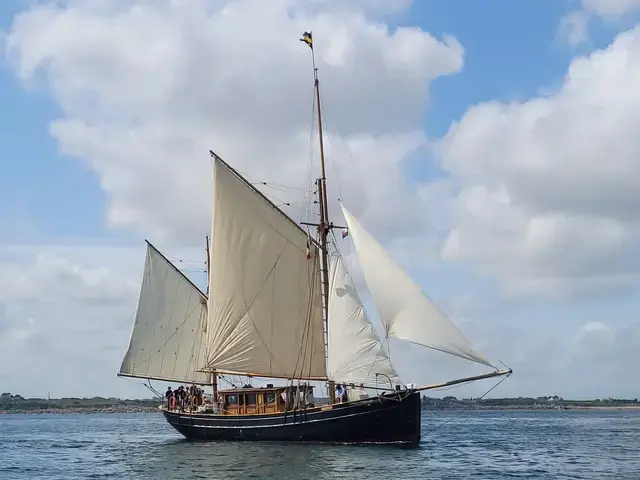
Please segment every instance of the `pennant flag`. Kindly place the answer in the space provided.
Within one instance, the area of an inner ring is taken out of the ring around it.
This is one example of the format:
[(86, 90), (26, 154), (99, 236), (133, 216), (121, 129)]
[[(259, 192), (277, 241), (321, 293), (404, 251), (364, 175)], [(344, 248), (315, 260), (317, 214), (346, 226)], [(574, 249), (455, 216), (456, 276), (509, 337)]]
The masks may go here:
[(346, 228), (341, 230), (341, 234), (343, 239), (349, 235), (348, 228), (347, 230)]
[(313, 48), (312, 36), (311, 32), (304, 32), (303, 36), (300, 39), (300, 41), (305, 42), (312, 50)]
[(307, 259), (311, 259), (311, 254), (310, 243), (308, 239), (307, 238), (306, 251), (306, 257)]

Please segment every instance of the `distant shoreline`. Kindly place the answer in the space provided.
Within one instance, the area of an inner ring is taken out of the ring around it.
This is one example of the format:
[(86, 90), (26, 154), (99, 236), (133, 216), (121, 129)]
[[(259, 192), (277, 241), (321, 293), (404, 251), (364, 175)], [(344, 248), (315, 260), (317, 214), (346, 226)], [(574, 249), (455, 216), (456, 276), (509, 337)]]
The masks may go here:
[(47, 414), (121, 414), (144, 413), (150, 413), (159, 412), (158, 407), (137, 406), (133, 407), (127, 406), (115, 406), (111, 407), (85, 407), (63, 408), (20, 409), (0, 410), (0, 415), (5, 415), (26, 414), (30, 415)]
[[(458, 398), (450, 396), (442, 398), (432, 398), (423, 395), (421, 401), (422, 409), (426, 412), (458, 412), (469, 410), (476, 412), (485, 411), (552, 411), (561, 410), (610, 412), (619, 411), (640, 411), (640, 403), (638, 399), (620, 399), (612, 398), (588, 400), (571, 400), (556, 396), (546, 397), (512, 397), (485, 399)], [(3, 392), (0, 396), (0, 415), (15, 414), (101, 414), (158, 413), (160, 405), (167, 401), (163, 398), (126, 399), (98, 397), (84, 398), (71, 397), (55, 398), (28, 398)], [(316, 398), (316, 405), (329, 403), (329, 398)]]
[[(0, 410), (0, 415), (11, 415), (26, 414), (31, 415), (58, 414), (81, 414), (85, 415), (96, 414), (122, 414), (159, 413), (158, 405), (154, 406), (127, 406), (93, 407), (55, 408), (31, 409), (22, 409)], [(529, 412), (536, 411), (601, 411), (605, 412), (622, 411), (640, 411), (640, 405), (625, 405), (623, 406), (565, 406), (561, 408), (546, 406), (527, 407), (519, 406), (507, 407), (509, 406), (499, 406), (493, 407), (481, 406), (469, 407), (465, 410), (476, 412), (487, 411), (525, 411)], [(428, 408), (426, 407), (422, 410), (432, 412), (458, 412), (466, 409), (464, 408)]]
[(423, 407), (423, 410), (432, 412), (437, 411), (459, 411), (463, 410), (482, 411), (608, 411), (631, 410), (640, 410), (640, 405), (601, 406), (564, 406), (558, 407), (542, 405), (538, 405), (534, 406), (474, 406), (451, 408), (453, 407), (435, 408)]

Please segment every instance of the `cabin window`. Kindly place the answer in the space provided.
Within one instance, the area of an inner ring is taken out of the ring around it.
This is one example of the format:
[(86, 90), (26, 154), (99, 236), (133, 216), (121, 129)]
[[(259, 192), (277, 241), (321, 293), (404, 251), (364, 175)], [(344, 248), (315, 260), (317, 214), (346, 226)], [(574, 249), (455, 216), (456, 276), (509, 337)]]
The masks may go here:
[(257, 403), (257, 394), (255, 393), (248, 393), (250, 394), (246, 394), (246, 404), (249, 405), (256, 405)]
[(239, 394), (239, 404), (242, 406), (246, 405), (246, 396), (243, 394)]
[(271, 403), (275, 403), (276, 399), (276, 395), (275, 392), (271, 391), (272, 392), (265, 392), (264, 395), (264, 403), (267, 404)]
[(238, 397), (236, 394), (226, 395), (226, 404), (229, 405), (238, 405)]

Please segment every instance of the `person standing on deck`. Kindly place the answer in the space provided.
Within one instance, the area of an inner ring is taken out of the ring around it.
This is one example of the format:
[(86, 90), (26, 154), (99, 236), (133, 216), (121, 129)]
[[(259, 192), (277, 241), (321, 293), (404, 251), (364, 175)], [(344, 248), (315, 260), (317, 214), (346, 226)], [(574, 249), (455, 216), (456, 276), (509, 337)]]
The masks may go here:
[(182, 409), (182, 395), (183, 391), (182, 390), (182, 386), (179, 386), (174, 392), (174, 394), (176, 402), (176, 406), (179, 411), (183, 410)]
[(172, 398), (174, 394), (171, 388), (171, 386), (170, 385), (165, 393), (165, 395), (167, 403), (167, 409), (171, 409), (171, 398)]
[(336, 394), (338, 401), (338, 403), (342, 403), (343, 399), (344, 390), (342, 384), (338, 384), (337, 388), (336, 389)]

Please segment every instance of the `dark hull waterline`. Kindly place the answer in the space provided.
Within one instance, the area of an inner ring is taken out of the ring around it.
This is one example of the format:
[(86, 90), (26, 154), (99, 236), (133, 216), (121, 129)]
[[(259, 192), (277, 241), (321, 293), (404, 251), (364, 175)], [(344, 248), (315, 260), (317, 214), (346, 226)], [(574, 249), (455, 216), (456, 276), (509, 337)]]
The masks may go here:
[(407, 446), (417, 446), (420, 439), (421, 405), (419, 392), (404, 391), (388, 395), (381, 396), (325, 407), (318, 407), (300, 411), (273, 414), (251, 415), (238, 415), (192, 414), (163, 410), (164, 415), (169, 424), (189, 440), (212, 441), (269, 441), (360, 444), (397, 444)]

